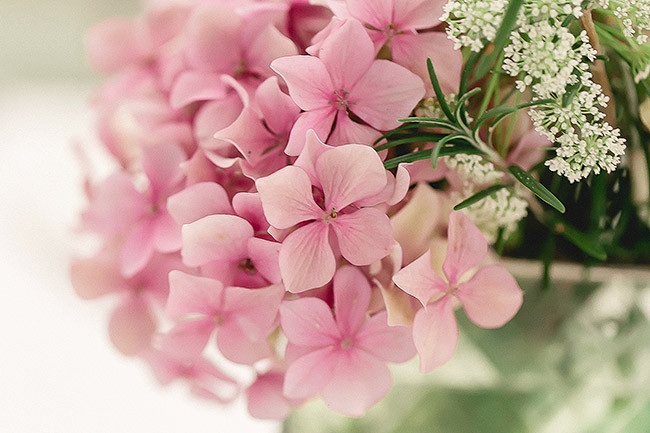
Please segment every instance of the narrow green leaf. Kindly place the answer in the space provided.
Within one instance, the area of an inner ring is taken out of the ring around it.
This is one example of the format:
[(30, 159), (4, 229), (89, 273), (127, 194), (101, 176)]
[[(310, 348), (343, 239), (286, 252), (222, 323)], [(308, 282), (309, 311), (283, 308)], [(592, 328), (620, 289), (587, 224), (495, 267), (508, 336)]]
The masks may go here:
[(448, 143), (452, 140), (458, 138), (462, 138), (465, 136), (462, 134), (451, 134), (444, 137), (438, 141), (432, 150), (431, 157), (431, 164), (433, 169), (437, 169), (437, 161), (439, 157), (441, 149)]
[[(395, 168), (400, 164), (421, 160), (425, 160), (431, 158), (432, 149), (423, 150), (414, 152), (389, 159), (384, 162), (384, 167), (387, 169)], [(475, 154), (482, 154), (482, 152), (474, 147), (455, 144), (456, 145), (442, 147), (439, 152), (439, 157), (455, 155), (456, 154), (466, 154), (470, 155)]]
[(511, 0), (504, 15), (503, 20), (497, 32), (493, 43), (494, 47), (493, 51), (487, 56), (481, 58), (475, 70), (475, 76), (480, 77), (484, 76), (501, 53), (509, 40), (510, 34), (516, 23), (519, 11), (525, 0)]
[(607, 259), (607, 254), (605, 250), (595, 238), (584, 233), (569, 225), (564, 222), (556, 222), (553, 228), (556, 233), (560, 234), (587, 254), (599, 260), (603, 261)]
[(457, 121), (461, 120), (465, 121), (465, 105), (468, 100), (476, 94), (481, 92), (481, 88), (474, 88), (458, 98), (456, 107), (455, 114)]
[(518, 107), (514, 106), (502, 106), (500, 107), (496, 107), (487, 111), (481, 116), (476, 120), (474, 127), (475, 130), (479, 128), (484, 123), (491, 118), (499, 116), (501, 118), (505, 117), (510, 114), (519, 109)]
[(459, 94), (464, 94), (467, 88), (468, 83), (471, 72), (479, 57), (484, 53), (485, 47), (484, 47), (478, 52), (474, 52), (470, 55), (465, 64), (462, 71), (459, 89)]
[(436, 142), (443, 138), (449, 136), (445, 134), (422, 134), (422, 135), (407, 137), (401, 139), (390, 141), (382, 145), (375, 148), (376, 151), (379, 151), (398, 146), (404, 144), (420, 142)]
[(407, 130), (416, 129), (420, 127), (420, 125), (414, 124), (406, 124), (399, 126), (399, 127), (385, 133), (380, 137), (373, 142), (373, 146), (375, 146), (380, 142), (385, 139), (387, 139), (392, 136), (399, 133)]
[(456, 210), (460, 210), (470, 206), (478, 202), (500, 190), (507, 187), (507, 185), (492, 185), (484, 190), (480, 191), (456, 205), (453, 209)]
[(420, 123), (422, 127), (437, 127), (444, 128), (456, 131), (456, 125), (448, 121), (444, 120), (422, 117), (412, 117), (410, 118), (398, 119), (399, 122), (406, 123)]
[(430, 58), (427, 58), (427, 65), (428, 71), (432, 85), (440, 106), (443, 112), (447, 118), (453, 122), (455, 119), (452, 114), (450, 109), (445, 99), (444, 93), (443, 93), (437, 78), (434, 67)]
[(566, 209), (562, 202), (545, 187), (535, 179), (526, 171), (520, 167), (515, 165), (513, 165), (508, 168), (510, 173), (520, 182), (542, 200), (563, 214)]

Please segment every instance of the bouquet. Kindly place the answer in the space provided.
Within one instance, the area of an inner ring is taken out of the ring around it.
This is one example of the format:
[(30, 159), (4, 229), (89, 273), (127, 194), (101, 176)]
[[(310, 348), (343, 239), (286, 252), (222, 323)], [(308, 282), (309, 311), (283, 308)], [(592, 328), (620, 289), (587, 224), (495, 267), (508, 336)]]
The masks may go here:
[[(540, 286), (550, 286), (549, 269), (556, 258), (579, 260), (587, 265), (605, 260), (647, 263), (650, 256), (650, 211), (648, 194), (650, 63), (650, 3), (642, 0), (492, 0), (317, 0), (190, 0), (150, 2), (141, 17), (109, 19), (91, 30), (86, 41), (92, 65), (109, 77), (92, 99), (101, 143), (117, 164), (113, 175), (96, 180), (87, 166), (86, 193), (89, 203), (81, 218), (83, 229), (98, 236), (102, 245), (92, 256), (73, 259), (70, 278), (77, 293), (88, 300), (109, 294), (118, 300), (109, 322), (109, 338), (120, 352), (146, 361), (162, 384), (184, 380), (198, 396), (226, 404), (244, 393), (253, 417), (281, 419), (309, 399), (320, 398), (335, 412), (358, 418), (384, 397), (393, 384), (387, 363), (404, 363), (417, 355), (421, 372), (430, 372), (452, 359), (458, 340), (457, 309), (479, 328), (500, 328), (516, 315), (524, 301), (522, 288), (501, 262), (501, 254), (541, 258)], [(251, 379), (244, 381), (227, 373), (234, 364), (245, 366)]]

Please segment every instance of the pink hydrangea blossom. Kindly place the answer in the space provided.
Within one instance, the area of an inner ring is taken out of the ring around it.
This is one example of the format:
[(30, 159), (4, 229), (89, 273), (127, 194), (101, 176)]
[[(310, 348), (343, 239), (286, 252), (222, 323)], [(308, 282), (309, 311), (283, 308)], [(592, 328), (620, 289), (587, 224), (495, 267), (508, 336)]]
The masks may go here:
[(515, 280), (506, 269), (499, 265), (484, 265), (469, 280), (462, 277), (486, 259), (488, 246), (484, 236), (466, 216), (460, 212), (451, 212), (449, 219), (447, 256), (442, 269), (444, 279), (435, 272), (432, 265), (431, 252), (427, 252), (392, 277), (396, 285), (419, 300), (423, 307), (416, 314), (413, 325), (413, 338), (420, 357), (420, 367), (423, 372), (428, 372), (444, 364), (452, 357), (456, 347), (458, 336), (458, 330), (454, 312), (454, 300), (460, 301), (469, 319), (479, 326), (486, 328), (495, 328), (503, 326), (518, 312), (523, 300), (523, 293)]
[(391, 385), (392, 379), (385, 362), (405, 362), (415, 354), (408, 327), (388, 327), (385, 311), (367, 319), (366, 312), (370, 302), (371, 288), (366, 278), (358, 268), (346, 266), (339, 269), (334, 277), (333, 287), (334, 295), (334, 317), (328, 305), (322, 300), (310, 297), (292, 301), (285, 301), (281, 307), (281, 323), (290, 345), (286, 352), (292, 352), (295, 357), (287, 370), (284, 383), (284, 396), (295, 399), (307, 398), (319, 394), (331, 409), (349, 416), (361, 416), (371, 406), (384, 397)]

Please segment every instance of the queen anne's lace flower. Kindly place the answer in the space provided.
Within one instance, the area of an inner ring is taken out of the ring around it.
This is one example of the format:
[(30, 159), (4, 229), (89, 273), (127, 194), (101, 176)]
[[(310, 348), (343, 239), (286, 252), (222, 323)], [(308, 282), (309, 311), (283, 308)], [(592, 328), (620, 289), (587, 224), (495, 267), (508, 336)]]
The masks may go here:
[(450, 39), (454, 42), (456, 50), (462, 47), (469, 47), (472, 51), (477, 52), (482, 49), (486, 41), (493, 41), (503, 18), (503, 15), (508, 4), (508, 0), (482, 1), (460, 0), (448, 2), (444, 7), (444, 13), (439, 19), (448, 23), (447, 34)]

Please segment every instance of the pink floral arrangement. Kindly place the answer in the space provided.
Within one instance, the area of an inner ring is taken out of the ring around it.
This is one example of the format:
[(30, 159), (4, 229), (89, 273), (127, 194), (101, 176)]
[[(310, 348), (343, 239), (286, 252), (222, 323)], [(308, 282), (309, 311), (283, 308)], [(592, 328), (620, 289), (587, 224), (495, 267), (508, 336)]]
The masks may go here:
[[(89, 299), (110, 295), (118, 299), (109, 324), (110, 339), (120, 352), (146, 361), (162, 384), (184, 379), (196, 395), (226, 404), (244, 392), (254, 417), (281, 419), (310, 398), (321, 398), (333, 411), (358, 418), (385, 396), (393, 383), (387, 363), (403, 363), (418, 355), (421, 372), (431, 371), (452, 359), (458, 338), (455, 310), (462, 308), (474, 325), (498, 329), (516, 315), (524, 295), (513, 277), (488, 250), (500, 229), (510, 229), (511, 220), (490, 227), (494, 215), (475, 208), (452, 210), (454, 204), (493, 182), (494, 171), (511, 165), (528, 169), (541, 160), (550, 138), (539, 134), (530, 120), (519, 118), (495, 169), (473, 160), (472, 151), (431, 164), (427, 159), (440, 149), (433, 137), (447, 124), (430, 122), (427, 139), (412, 150), (427, 153), (426, 158), (401, 158), (389, 143), (391, 131), (409, 129), (400, 119), (450, 109), (439, 96), (463, 94), (463, 57), (441, 16), (451, 13), (443, 0), (277, 0), (152, 2), (140, 18), (108, 20), (96, 26), (86, 38), (91, 62), (97, 70), (110, 76), (93, 97), (101, 142), (120, 167), (106, 179), (88, 178), (86, 191), (89, 204), (82, 217), (83, 228), (100, 236), (103, 246), (94, 256), (74, 259), (71, 268), (72, 283), (79, 296)], [(234, 363), (247, 366), (253, 379), (245, 383), (230, 376), (224, 366)], [(511, 206), (517, 208), (515, 189), (502, 189)], [(429, 183), (446, 181), (446, 189), (432, 188)]]

